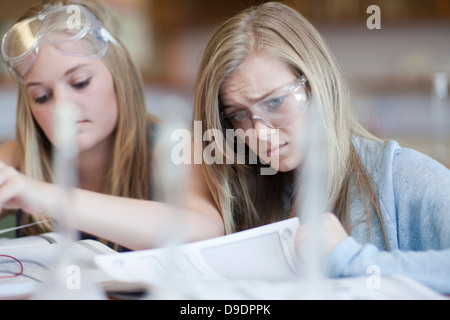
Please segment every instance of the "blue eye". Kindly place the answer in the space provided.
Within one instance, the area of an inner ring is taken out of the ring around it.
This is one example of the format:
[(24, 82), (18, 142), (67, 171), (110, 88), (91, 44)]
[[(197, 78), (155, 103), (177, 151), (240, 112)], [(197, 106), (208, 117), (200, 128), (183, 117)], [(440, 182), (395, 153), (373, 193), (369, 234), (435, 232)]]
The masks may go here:
[(238, 122), (241, 122), (245, 120), (247, 117), (247, 111), (242, 111), (240, 112), (235, 113), (231, 115), (230, 114), (232, 121)]
[(266, 110), (267, 111), (271, 111), (271, 110), (279, 108), (283, 103), (286, 97), (287, 96), (280, 96), (280, 97), (269, 99), (264, 102), (264, 106)]

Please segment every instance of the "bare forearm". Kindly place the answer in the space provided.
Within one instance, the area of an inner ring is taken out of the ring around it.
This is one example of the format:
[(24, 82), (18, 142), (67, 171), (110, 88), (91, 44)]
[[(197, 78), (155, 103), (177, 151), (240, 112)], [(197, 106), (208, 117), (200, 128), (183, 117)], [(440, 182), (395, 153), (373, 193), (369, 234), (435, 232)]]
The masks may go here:
[(26, 212), (34, 215), (50, 217), (58, 220), (60, 212), (68, 212), (62, 208), (70, 209), (64, 221), (70, 220), (73, 228), (122, 245), (133, 250), (144, 249), (161, 246), (174, 239), (185, 242), (195, 241), (223, 235), (224, 231), (223, 221), (208, 192), (201, 182), (201, 178), (192, 179), (183, 192), (183, 200), (178, 207), (172, 206), (158, 202), (117, 197), (76, 189), (70, 192), (68, 207), (61, 207), (65, 203), (66, 195), (58, 185), (36, 181), (21, 174), (15, 169), (0, 162), (0, 209), (22, 209)]
[(159, 202), (139, 200), (109, 196), (77, 189), (74, 193), (76, 211), (74, 227), (85, 232), (113, 241), (133, 250), (138, 250), (161, 246), (170, 241), (195, 241), (223, 235), (224, 231), (222, 219), (214, 208), (208, 208), (208, 205), (202, 204), (195, 210), (173, 206)]

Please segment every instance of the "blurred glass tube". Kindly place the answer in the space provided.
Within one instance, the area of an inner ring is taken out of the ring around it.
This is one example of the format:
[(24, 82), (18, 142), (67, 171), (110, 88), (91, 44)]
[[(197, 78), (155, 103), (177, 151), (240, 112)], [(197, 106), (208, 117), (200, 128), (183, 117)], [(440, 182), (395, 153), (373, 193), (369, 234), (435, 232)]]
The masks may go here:
[(306, 281), (310, 283), (311, 287), (317, 289), (324, 277), (322, 270), (322, 263), (321, 258), (322, 244), (320, 240), (320, 219), (322, 214), (327, 210), (326, 185), (327, 170), (325, 152), (326, 154), (325, 132), (323, 124), (318, 113), (317, 106), (313, 104), (310, 107), (307, 115), (308, 119), (306, 122), (308, 127), (304, 149), (304, 159), (301, 167), (302, 172), (298, 173), (301, 180), (299, 213), (298, 213), (301, 223), (306, 225), (308, 229), (307, 237), (305, 245), (305, 251), (302, 263), (303, 273)]
[(447, 75), (444, 73), (435, 73), (433, 81), (432, 104), (432, 116), (433, 140), (433, 155), (436, 160), (443, 162), (447, 156), (447, 152), (445, 143), (446, 135), (446, 123), (448, 116), (447, 112), (446, 105), (448, 94), (448, 86)]
[[(190, 125), (187, 119), (179, 116), (180, 112), (174, 112), (158, 125), (155, 135), (155, 144), (152, 161), (153, 181), (155, 200), (168, 204), (172, 207), (164, 220), (158, 222), (158, 233), (154, 235), (156, 240), (155, 247), (166, 248), (168, 253), (167, 274), (149, 282), (147, 292), (143, 300), (185, 299), (186, 280), (181, 277), (179, 267), (181, 257), (178, 253), (178, 247), (188, 241), (190, 231), (185, 216), (177, 207), (185, 201), (184, 195), (191, 179), (189, 167), (187, 163), (178, 163), (173, 157), (173, 150), (176, 145), (183, 145), (183, 151), (191, 151), (191, 138)], [(183, 106), (182, 100), (175, 98), (165, 100), (165, 110), (182, 110)]]
[(78, 240), (78, 236), (70, 220), (73, 218), (71, 213), (73, 206), (71, 202), (73, 189), (78, 186), (77, 167), (78, 150), (76, 143), (77, 130), (76, 125), (78, 111), (78, 107), (72, 103), (62, 103), (54, 105), (54, 142), (53, 157), (54, 177), (55, 183), (62, 187), (62, 196), (55, 209), (55, 215), (59, 228), (58, 232), (62, 234), (67, 241), (74, 241)]
[[(98, 287), (88, 271), (88, 267), (82, 257), (76, 255), (75, 241), (79, 239), (79, 235), (73, 225), (73, 220), (76, 213), (75, 204), (73, 200), (73, 191), (78, 185), (78, 172), (77, 168), (78, 150), (76, 141), (77, 133), (76, 123), (78, 112), (78, 106), (70, 102), (56, 103), (53, 109), (53, 142), (54, 146), (53, 153), (54, 183), (61, 187), (60, 193), (56, 199), (52, 214), (56, 223), (56, 230), (61, 236), (62, 240), (57, 245), (53, 263), (48, 271), (43, 283), (38, 288), (32, 299), (41, 300), (98, 300), (106, 298), (104, 292)], [(75, 286), (70, 283), (72, 270), (78, 271), (75, 275), (79, 280)]]

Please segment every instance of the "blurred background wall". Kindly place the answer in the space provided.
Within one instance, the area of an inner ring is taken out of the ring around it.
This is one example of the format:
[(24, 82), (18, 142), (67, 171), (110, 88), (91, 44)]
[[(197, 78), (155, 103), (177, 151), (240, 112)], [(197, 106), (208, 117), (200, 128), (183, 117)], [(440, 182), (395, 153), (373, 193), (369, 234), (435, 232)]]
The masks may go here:
[[(381, 137), (396, 139), (404, 146), (413, 148), (436, 158), (450, 167), (450, 105), (448, 96), (444, 94), (448, 87), (444, 80), (450, 79), (450, 0), (290, 0), (285, 2), (296, 8), (316, 26), (325, 38), (339, 61), (353, 94), (355, 106), (362, 120), (371, 131)], [(121, 37), (127, 45), (142, 71), (145, 82), (148, 110), (164, 118), (176, 113), (190, 118), (193, 82), (202, 51), (210, 35), (219, 22), (249, 6), (265, 2), (256, 0), (105, 0), (118, 11), (121, 21)], [(0, 66), (0, 142), (14, 138), (16, 91), (5, 68)], [(31, 5), (39, 4), (41, 0), (2, 0), (0, 7), (0, 35)], [(377, 5), (381, 12), (381, 28), (370, 30), (365, 23), (371, 14), (366, 11), (370, 5)], [(435, 79), (441, 77), (441, 104), (437, 103), (434, 87)]]

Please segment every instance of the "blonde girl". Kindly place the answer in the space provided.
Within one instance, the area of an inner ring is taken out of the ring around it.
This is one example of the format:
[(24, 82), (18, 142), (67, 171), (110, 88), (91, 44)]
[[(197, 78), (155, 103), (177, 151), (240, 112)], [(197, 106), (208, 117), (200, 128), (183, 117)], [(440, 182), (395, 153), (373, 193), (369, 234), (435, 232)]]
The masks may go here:
[[(326, 196), (324, 207), (329, 212), (323, 215), (320, 235), (324, 244), (323, 256), (325, 269), (330, 276), (364, 275), (369, 265), (378, 265), (383, 273), (401, 273), (422, 281), (440, 291), (450, 291), (450, 233), (450, 174), (447, 168), (420, 153), (402, 148), (394, 141), (383, 141), (373, 136), (360, 125), (355, 116), (348, 91), (335, 59), (317, 30), (298, 12), (281, 3), (271, 2), (246, 10), (229, 19), (219, 27), (207, 45), (200, 67), (195, 89), (194, 120), (201, 122), (204, 132), (216, 128), (226, 134), (226, 130), (249, 130), (253, 132), (244, 136), (248, 154), (255, 152), (262, 161), (255, 164), (202, 163), (202, 171), (217, 208), (224, 220), (225, 230), (229, 233), (254, 227), (305, 213), (299, 211), (301, 207), (302, 179), (306, 156), (305, 140), (311, 125), (307, 118), (313, 111), (317, 114), (324, 129), (324, 143), (322, 152), (326, 166), (326, 180), (323, 190)], [(262, 175), (260, 168), (266, 163), (276, 163), (277, 175)], [(305, 230), (302, 226), (297, 237), (301, 249)], [(211, 142), (205, 141), (202, 148), (207, 148)]]
[[(52, 162), (52, 153), (54, 142), (52, 107), (59, 103), (71, 102), (78, 106), (76, 147), (78, 151), (79, 188), (76, 197), (79, 202), (76, 225), (81, 231), (114, 242), (131, 249), (149, 248), (155, 245), (156, 230), (160, 229), (159, 221), (171, 218), (172, 209), (161, 203), (152, 202), (155, 187), (152, 183), (152, 157), (156, 119), (146, 113), (143, 89), (139, 73), (126, 49), (118, 38), (117, 21), (108, 6), (98, 0), (44, 1), (42, 5), (31, 9), (5, 35), (2, 45), (2, 55), (17, 80), (19, 91), (16, 140), (0, 147), (0, 192), (0, 207), (19, 210), (19, 223), (24, 224), (47, 219), (51, 215), (50, 208), (58, 193), (54, 185), (54, 170)], [(51, 222), (23, 230), (29, 235), (54, 230)], [(221, 234), (221, 218), (207, 213), (218, 226), (217, 230), (211, 229), (213, 235)], [(194, 193), (189, 199), (196, 199), (196, 181), (185, 185)], [(196, 219), (201, 203), (196, 205), (196, 211), (187, 211), (186, 216)], [(195, 229), (202, 226), (203, 220), (190, 229), (196, 234), (194, 238), (203, 238), (203, 233), (196, 233)], [(75, 27), (68, 26), (68, 22), (81, 24)], [(74, 14), (79, 15), (77, 20), (70, 20)], [(193, 206), (186, 200), (185, 207)]]

